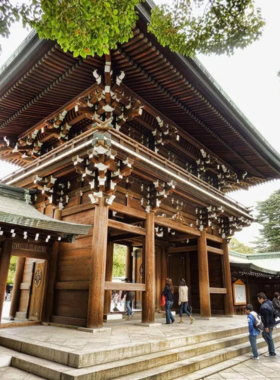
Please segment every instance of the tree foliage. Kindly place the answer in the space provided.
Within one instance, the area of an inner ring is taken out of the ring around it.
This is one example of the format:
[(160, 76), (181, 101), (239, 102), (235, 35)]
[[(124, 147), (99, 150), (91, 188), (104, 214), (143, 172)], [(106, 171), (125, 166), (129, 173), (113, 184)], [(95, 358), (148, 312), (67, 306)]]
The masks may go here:
[(126, 256), (127, 250), (127, 248), (128, 247), (117, 244), (114, 245), (113, 265), (113, 277), (124, 277), (125, 275)]
[[(152, 11), (149, 31), (154, 34), (162, 45), (188, 56), (194, 56), (196, 52), (221, 54), (223, 53), (232, 54), (236, 48), (244, 48), (260, 37), (264, 24), (260, 10), (255, 7), (254, 0), (166, 0), (168, 4), (155, 7)], [(138, 16), (135, 6), (146, 0), (32, 0), (30, 4), (21, 5), (20, 11), (24, 24), (28, 24), (35, 28), (41, 38), (56, 40), (65, 51), (70, 50), (76, 56), (80, 55), (84, 57), (96, 54), (101, 55), (108, 53), (110, 49), (115, 49), (119, 43), (127, 42), (132, 36)], [(0, 10), (2, 35), (7, 36), (10, 25), (17, 17), (20, 8), (12, 6), (9, 0), (0, 0), (1, 6)]]
[(152, 19), (148, 30), (155, 34), (159, 41), (164, 46), (168, 46), (172, 51), (176, 51), (184, 55), (193, 56), (197, 53), (212, 54), (232, 54), (236, 48), (244, 48), (260, 37), (265, 23), (261, 15), (260, 9), (256, 8), (253, 0), (175, 0), (172, 5), (164, 5), (160, 7), (156, 7), (152, 13)]
[(248, 254), (254, 253), (254, 249), (237, 240), (235, 237), (233, 237), (230, 242), (229, 245), (229, 249), (236, 252)]
[(7, 284), (12, 285), (14, 282), (14, 278), (16, 269), (17, 257), (13, 256), (12, 255), (10, 262), (8, 275)]
[(266, 201), (258, 202), (256, 209), (257, 209), (257, 218), (258, 222), (262, 225), (262, 229), (259, 230), (259, 235), (258, 239), (254, 242), (256, 245), (256, 249), (260, 252), (267, 252), (280, 251), (280, 190), (276, 190)]
[[(7, 38), (8, 38), (11, 25), (16, 21), (19, 19), (19, 8), (17, 5), (15, 6), (9, 1), (11, 0), (0, 0), (0, 36)], [(0, 46), (0, 53), (1, 51), (1, 44)]]

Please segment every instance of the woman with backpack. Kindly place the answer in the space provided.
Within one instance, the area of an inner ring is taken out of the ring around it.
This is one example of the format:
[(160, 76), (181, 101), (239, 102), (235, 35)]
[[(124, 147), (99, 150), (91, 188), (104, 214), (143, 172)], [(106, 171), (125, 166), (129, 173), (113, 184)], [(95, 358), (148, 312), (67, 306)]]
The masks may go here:
[(180, 319), (179, 323), (183, 323), (183, 312), (184, 312), (189, 316), (191, 323), (190, 321), (191, 325), (194, 321), (195, 320), (191, 315), (190, 311), (188, 309), (188, 287), (186, 286), (186, 282), (182, 277), (179, 282), (179, 299), (178, 303), (179, 307)]
[(174, 298), (173, 294), (174, 292), (174, 288), (172, 284), (172, 280), (168, 278), (166, 280), (166, 285), (164, 289), (163, 293), (166, 299), (165, 307), (166, 313), (166, 324), (170, 324), (175, 322), (175, 320), (171, 312), (171, 307), (172, 307), (174, 302)]

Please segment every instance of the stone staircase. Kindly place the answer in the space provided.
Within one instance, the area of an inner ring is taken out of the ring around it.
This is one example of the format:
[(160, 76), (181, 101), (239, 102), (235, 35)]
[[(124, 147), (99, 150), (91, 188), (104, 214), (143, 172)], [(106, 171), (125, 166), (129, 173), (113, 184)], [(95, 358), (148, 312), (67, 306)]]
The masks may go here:
[[(183, 379), (203, 379), (203, 371), (212, 374), (217, 372), (223, 364), (223, 369), (233, 365), (232, 359), (239, 357), (243, 360), (247, 360), (248, 356), (243, 355), (251, 351), (248, 339), (247, 327), (238, 328), (201, 334), (187, 337), (178, 337), (169, 340), (124, 346), (120, 348), (111, 348), (107, 350), (83, 353), (81, 354), (70, 352), (70, 350), (53, 348), (48, 345), (28, 343), (17, 338), (0, 336), (0, 345), (5, 347), (5, 354), (11, 356), (11, 366), (18, 369), (49, 380), (104, 380), (115, 379), (122, 380), (151, 379), (156, 380)], [(258, 346), (266, 352), (266, 344), (261, 337), (258, 341)], [(280, 343), (280, 331), (274, 330), (274, 341)]]

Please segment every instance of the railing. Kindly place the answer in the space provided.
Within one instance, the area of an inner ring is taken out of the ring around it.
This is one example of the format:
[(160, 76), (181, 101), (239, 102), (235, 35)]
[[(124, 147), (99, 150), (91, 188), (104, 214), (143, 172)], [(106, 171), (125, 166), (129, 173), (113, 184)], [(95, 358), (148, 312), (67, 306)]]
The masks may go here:
[[(122, 133), (112, 128), (109, 132), (111, 135), (114, 143), (119, 145), (119, 149), (128, 149), (134, 154), (142, 154), (149, 156), (151, 164), (156, 162), (160, 164), (160, 168), (165, 171), (169, 171), (174, 176), (179, 177), (179, 180), (186, 181), (207, 193), (219, 198), (224, 203), (230, 202), (229, 207), (238, 209), (242, 213), (249, 214), (249, 209), (227, 196), (219, 190), (210, 185), (202, 180), (156, 153)], [(89, 130), (67, 142), (61, 146), (56, 148), (18, 170), (3, 178), (2, 179), (3, 183), (12, 184), (33, 173), (41, 168), (51, 164), (51, 160), (56, 161), (71, 154), (76, 153), (91, 144), (91, 137), (95, 130)]]

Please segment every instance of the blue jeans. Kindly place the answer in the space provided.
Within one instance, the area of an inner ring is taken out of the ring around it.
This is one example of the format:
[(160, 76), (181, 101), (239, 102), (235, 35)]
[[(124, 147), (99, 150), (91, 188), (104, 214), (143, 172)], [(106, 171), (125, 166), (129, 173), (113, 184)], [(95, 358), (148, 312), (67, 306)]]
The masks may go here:
[(188, 310), (187, 309), (188, 303), (186, 302), (182, 302), (179, 307), (179, 312), (181, 319), (184, 311), (190, 318), (190, 314)]
[(174, 322), (175, 321), (173, 315), (171, 314), (171, 310), (170, 310), (173, 304), (173, 302), (171, 301), (166, 301), (165, 307), (166, 313), (166, 323), (169, 324), (172, 322), (170, 321)]
[(275, 355), (275, 350), (273, 338), (272, 336), (273, 328), (269, 328), (269, 332), (263, 331), (262, 335), (268, 346), (268, 350), (270, 355), (273, 356)]
[(131, 306), (131, 302), (133, 301), (128, 300), (130, 301), (126, 301), (125, 303), (126, 307), (126, 311), (127, 315), (132, 315), (133, 313)]
[(249, 335), (249, 340), (251, 345), (252, 351), (254, 357), (258, 357), (257, 342), (257, 335)]

